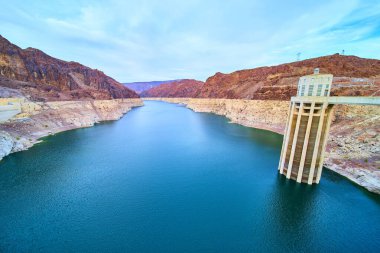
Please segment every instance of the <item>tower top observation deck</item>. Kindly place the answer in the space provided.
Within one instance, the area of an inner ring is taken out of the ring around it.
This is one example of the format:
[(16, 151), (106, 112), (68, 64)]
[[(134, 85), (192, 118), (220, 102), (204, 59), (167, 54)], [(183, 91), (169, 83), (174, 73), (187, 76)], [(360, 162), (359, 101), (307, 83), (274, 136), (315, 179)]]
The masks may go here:
[(320, 74), (319, 72), (319, 68), (315, 68), (313, 74), (300, 77), (298, 85), (297, 96), (322, 96), (327, 97), (325, 96), (330, 96), (330, 92), (333, 78), (333, 74)]

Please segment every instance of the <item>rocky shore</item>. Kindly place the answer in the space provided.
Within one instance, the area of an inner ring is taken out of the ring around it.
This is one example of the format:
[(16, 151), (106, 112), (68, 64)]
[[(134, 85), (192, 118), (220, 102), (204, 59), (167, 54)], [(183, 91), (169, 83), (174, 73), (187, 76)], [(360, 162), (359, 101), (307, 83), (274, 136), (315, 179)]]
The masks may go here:
[(28, 101), (21, 103), (21, 113), (4, 123), (0, 123), (0, 160), (5, 156), (11, 153), (27, 149), (39, 142), (39, 138), (46, 136), (73, 129), (93, 126), (96, 123), (103, 121), (115, 120), (119, 119), (126, 113), (134, 107), (143, 105), (142, 99), (130, 99), (97, 100), (79, 101), (34, 102)]
[[(380, 110), (379, 106), (356, 106), (340, 105), (335, 107), (335, 111), (329, 137), (324, 166), (346, 177), (352, 181), (364, 187), (368, 190), (375, 193), (380, 194)], [(145, 100), (158, 100), (173, 103), (180, 103), (185, 105), (196, 112), (202, 112), (213, 113), (227, 117), (234, 123), (240, 124), (245, 126), (263, 129), (283, 134), (286, 123), (289, 104), (287, 101), (265, 100), (220, 99), (180, 98), (145, 98)]]

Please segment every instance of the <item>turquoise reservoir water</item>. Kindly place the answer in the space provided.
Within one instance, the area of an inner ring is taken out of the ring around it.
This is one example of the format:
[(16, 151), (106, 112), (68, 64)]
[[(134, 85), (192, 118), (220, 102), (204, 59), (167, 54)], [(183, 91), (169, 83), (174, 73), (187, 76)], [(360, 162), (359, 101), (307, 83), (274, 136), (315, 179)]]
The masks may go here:
[(226, 118), (209, 114), (195, 113), (181, 106), (159, 102), (146, 102), (146, 106), (134, 109), (119, 121), (100, 124), (91, 128), (70, 131), (46, 138), (44, 142), (26, 151), (10, 155), (0, 162), (0, 252), (219, 252), (380, 252), (380, 197), (361, 189), (335, 173), (325, 170), (320, 184), (316, 186), (296, 184), (277, 174), (277, 169), (282, 137), (266, 131), (251, 129), (234, 124), (229, 124)]

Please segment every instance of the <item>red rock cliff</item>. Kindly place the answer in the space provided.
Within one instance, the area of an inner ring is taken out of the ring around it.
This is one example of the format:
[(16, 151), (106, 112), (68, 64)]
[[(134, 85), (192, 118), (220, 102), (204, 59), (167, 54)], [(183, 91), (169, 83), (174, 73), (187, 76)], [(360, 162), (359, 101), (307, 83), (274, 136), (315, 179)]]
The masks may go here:
[(373, 59), (366, 59), (353, 56), (343, 56), (336, 54), (335, 55), (327, 56), (274, 66), (243, 70), (238, 71), (228, 74), (217, 73), (213, 76), (209, 77), (201, 89), (198, 96), (202, 98), (221, 98), (252, 99), (275, 100), (288, 100), (296, 94), (296, 87), (299, 77), (308, 74), (312, 74), (314, 68), (319, 67), (321, 73), (330, 73), (334, 75), (332, 91), (332, 95), (360, 96), (369, 95), (373, 95), (379, 92), (380, 84), (380, 61)]
[(37, 49), (30, 48), (22, 49), (10, 42), (0, 35), (0, 86), (3, 86), (20, 90), (23, 94), (28, 96), (35, 100), (64, 100), (87, 99), (136, 98), (138, 95), (115, 80), (98, 70), (92, 69), (76, 62), (68, 62), (54, 58)]

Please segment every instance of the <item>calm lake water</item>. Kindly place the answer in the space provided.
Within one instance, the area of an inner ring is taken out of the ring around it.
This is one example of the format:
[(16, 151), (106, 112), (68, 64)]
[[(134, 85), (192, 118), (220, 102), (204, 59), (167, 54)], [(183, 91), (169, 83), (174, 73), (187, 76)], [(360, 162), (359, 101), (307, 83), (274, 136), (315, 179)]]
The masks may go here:
[(103, 123), (91, 128), (74, 130), (52, 136), (27, 151), (10, 155), (0, 162), (0, 252), (219, 252), (380, 252), (380, 198), (354, 185), (339, 175), (325, 170), (320, 184), (316, 186), (301, 185), (287, 180), (276, 172), (283, 137), (273, 133), (228, 123), (226, 118), (210, 114), (197, 113), (178, 105), (150, 101), (145, 102), (146, 106), (134, 109), (119, 121)]

